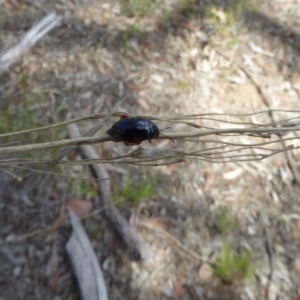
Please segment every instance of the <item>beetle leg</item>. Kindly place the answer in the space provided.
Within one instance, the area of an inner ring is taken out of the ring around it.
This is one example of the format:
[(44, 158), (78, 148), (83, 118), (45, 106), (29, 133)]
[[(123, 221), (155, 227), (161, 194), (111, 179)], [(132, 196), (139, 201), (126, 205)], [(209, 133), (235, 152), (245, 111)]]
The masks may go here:
[(140, 145), (142, 142), (143, 141), (131, 141), (125, 140), (124, 143), (126, 146)]
[(148, 139), (148, 140), (151, 145), (151, 139)]
[(127, 119), (129, 117), (126, 115), (121, 115), (121, 121), (123, 119)]

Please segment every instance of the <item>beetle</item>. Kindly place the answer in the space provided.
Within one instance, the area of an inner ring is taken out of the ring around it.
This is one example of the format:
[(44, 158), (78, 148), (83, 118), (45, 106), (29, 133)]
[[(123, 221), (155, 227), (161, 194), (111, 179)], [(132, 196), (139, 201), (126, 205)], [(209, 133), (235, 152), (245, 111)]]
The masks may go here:
[(148, 140), (151, 144), (151, 139), (159, 136), (160, 131), (158, 127), (151, 121), (147, 119), (138, 117), (128, 118), (126, 116), (122, 116), (120, 120), (114, 124), (111, 128), (107, 130), (107, 134), (117, 140), (123, 140), (126, 146), (139, 145), (145, 140)]

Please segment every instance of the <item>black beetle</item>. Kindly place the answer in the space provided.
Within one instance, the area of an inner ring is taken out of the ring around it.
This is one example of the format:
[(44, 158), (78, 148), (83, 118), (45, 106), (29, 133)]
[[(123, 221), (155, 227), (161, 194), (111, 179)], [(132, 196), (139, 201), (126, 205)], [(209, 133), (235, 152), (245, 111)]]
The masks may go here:
[(137, 145), (141, 144), (143, 140), (148, 140), (150, 144), (152, 138), (158, 137), (160, 132), (158, 127), (151, 121), (147, 119), (137, 117), (131, 118), (122, 117), (119, 121), (112, 126), (106, 133), (112, 137), (117, 140), (122, 140), (126, 146)]

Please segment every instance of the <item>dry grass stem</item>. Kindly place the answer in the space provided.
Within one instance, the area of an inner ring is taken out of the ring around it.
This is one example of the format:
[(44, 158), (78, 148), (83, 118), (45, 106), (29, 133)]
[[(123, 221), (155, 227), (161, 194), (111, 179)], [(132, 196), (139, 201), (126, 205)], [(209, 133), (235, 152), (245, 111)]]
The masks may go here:
[[(223, 117), (234, 116), (250, 116), (260, 114), (268, 114), (270, 110), (247, 114), (202, 114), (171, 117), (165, 117), (143, 116), (153, 120), (158, 120), (173, 123), (185, 124), (183, 126), (197, 127), (198, 130), (187, 131), (183, 132), (166, 132), (157, 138), (158, 140), (169, 139), (180, 141), (192, 142), (199, 145), (199, 149), (191, 152), (183, 149), (152, 147), (141, 146), (129, 154), (115, 157), (69, 161), (60, 161), (64, 156), (81, 145), (94, 144), (111, 141), (118, 142), (123, 142), (114, 139), (107, 135), (95, 137), (90, 137), (105, 124), (106, 118), (111, 115), (118, 116), (127, 114), (123, 112), (112, 113), (106, 116), (103, 114), (99, 114), (73, 120), (54, 125), (37, 128), (37, 131), (73, 123), (88, 119), (103, 118), (105, 120), (99, 122), (83, 137), (50, 142), (25, 145), (9, 146), (0, 147), (0, 155), (8, 155), (67, 146), (68, 148), (60, 151), (58, 155), (54, 160), (48, 159), (3, 158), (1, 161), (3, 166), (17, 166), (29, 164), (50, 164), (56, 163), (66, 165), (105, 163), (121, 163), (147, 165), (166, 165), (172, 163), (182, 162), (188, 159), (197, 160), (202, 160), (214, 163), (234, 161), (242, 161), (261, 160), (281, 152), (299, 148), (297, 143), (298, 137), (292, 137), (282, 138), (283, 136), (300, 130), (300, 121), (294, 121), (300, 117), (294, 117), (271, 123), (263, 124), (244, 122), (240, 123), (241, 127), (204, 129), (205, 126), (200, 125), (193, 122), (186, 122), (187, 118), (196, 122), (203, 119), (217, 121), (226, 124), (230, 123), (235, 125), (239, 123), (235, 121), (202, 117), (206, 115), (222, 115)], [(228, 141), (228, 137), (243, 137), (243, 136), (251, 138), (255, 142), (236, 142)], [(201, 139), (208, 136), (214, 136), (216, 139)], [(15, 135), (27, 132), (29, 130), (10, 134)], [(285, 110), (276, 110), (272, 113), (279, 112), (288, 112)], [(273, 148), (272, 145), (281, 146)], [(255, 141), (255, 138), (259, 139), (259, 142)], [(288, 145), (282, 144), (288, 141)], [(292, 113), (299, 113), (297, 110)], [(270, 141), (261, 141), (266, 139)], [(245, 125), (253, 125), (248, 127)], [(34, 132), (33, 128), (30, 132)]]

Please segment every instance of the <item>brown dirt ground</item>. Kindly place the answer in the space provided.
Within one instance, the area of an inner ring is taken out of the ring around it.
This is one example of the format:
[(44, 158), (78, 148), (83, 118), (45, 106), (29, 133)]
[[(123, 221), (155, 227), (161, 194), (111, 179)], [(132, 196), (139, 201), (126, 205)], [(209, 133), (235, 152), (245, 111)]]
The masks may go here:
[[(246, 113), (269, 109), (299, 110), (300, 1), (263, 1), (257, 10), (244, 12), (238, 20), (223, 20), (229, 16), (223, 11), (231, 1), (212, 1), (208, 15), (207, 1), (198, 1), (195, 14), (188, 16), (186, 11), (178, 11), (172, 1), (167, 1), (151, 16), (139, 20), (123, 16), (116, 1), (48, 1), (25, 1), (11, 0), (2, 2), (3, 26), (0, 35), (3, 47), (7, 41), (15, 41), (47, 12), (54, 10), (64, 17), (62, 26), (54, 30), (35, 47), (33, 51), (12, 67), (3, 77), (0, 97), (2, 123), (7, 122), (6, 113), (16, 122), (21, 124), (25, 109), (30, 112), (30, 126), (39, 126), (94, 113), (107, 112), (126, 95), (128, 96), (122, 109), (134, 115), (168, 115), (204, 113)], [(129, 175), (136, 183), (142, 178), (156, 179), (156, 196), (143, 200), (138, 208), (124, 203), (120, 208), (126, 216), (139, 217), (138, 233), (150, 244), (154, 255), (153, 261), (145, 263), (130, 262), (123, 246), (99, 216), (86, 219), (84, 223), (102, 267), (110, 299), (300, 299), (300, 232), (299, 185), (291, 168), (298, 172), (299, 151), (293, 150), (289, 155), (282, 153), (261, 161), (212, 163), (208, 161), (190, 160), (180, 164), (156, 167), (143, 167), (123, 165), (107, 165), (113, 186), (119, 186)], [(1, 174), (0, 223), (0, 299), (81, 299), (64, 248), (70, 232), (68, 227), (52, 231), (45, 230), (64, 212), (65, 202), (69, 197), (95, 201), (92, 184), (23, 170), (13, 170), (24, 178), (23, 183), (15, 182), (6, 174)], [(245, 249), (251, 251), (256, 268), (255, 275), (244, 283), (238, 281), (232, 286), (224, 285), (208, 271), (205, 261), (214, 261), (225, 239), (238, 251)], [(227, 206), (237, 221), (237, 226), (225, 235), (219, 234), (214, 221), (214, 213), (221, 204)], [(280, 112), (243, 117), (221, 117), (229, 121), (267, 123), (298, 115)], [(198, 150), (215, 145), (209, 142), (176, 142), (175, 147), (170, 140), (153, 141), (154, 146), (184, 148), (186, 152)], [(106, 158), (130, 152), (124, 145), (109, 142), (96, 147), (100, 155)], [(65, 129), (40, 136), (25, 136), (21, 141), (42, 141), (68, 137)], [(79, 166), (54, 170), (72, 176), (88, 176), (87, 168)], [(205, 119), (197, 121), (203, 126), (222, 128), (237, 126)], [(253, 137), (246, 136), (226, 136), (225, 141), (248, 143)], [(176, 123), (168, 131), (184, 131), (188, 127)], [(92, 121), (79, 124), (82, 131), (93, 126)], [(54, 152), (38, 153), (39, 157), (53, 157)], [(158, 122), (160, 128), (167, 127), (166, 123)], [(292, 143), (298, 147), (297, 138)]]

